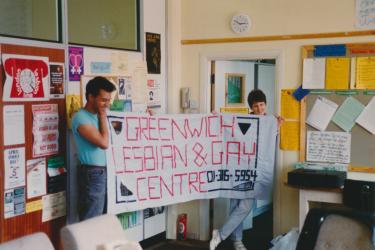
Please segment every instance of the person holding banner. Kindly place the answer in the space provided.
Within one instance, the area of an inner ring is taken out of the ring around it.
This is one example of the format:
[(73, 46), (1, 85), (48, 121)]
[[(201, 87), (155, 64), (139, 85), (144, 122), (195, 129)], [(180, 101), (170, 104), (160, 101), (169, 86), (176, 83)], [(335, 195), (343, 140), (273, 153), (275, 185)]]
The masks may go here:
[(106, 205), (107, 183), (106, 156), (105, 150), (109, 145), (109, 136), (107, 124), (107, 117), (106, 112), (110, 106), (111, 96), (111, 92), (115, 91), (116, 87), (106, 78), (98, 76), (90, 80), (86, 86), (86, 97), (87, 102), (85, 107), (76, 112), (72, 119), (72, 130), (78, 153), (78, 157), (81, 164), (79, 171), (79, 218), (81, 221), (105, 213)]
[[(243, 224), (243, 220), (248, 216), (252, 209), (255, 203), (255, 199), (251, 198), (246, 199), (230, 199), (230, 213), (229, 218), (220, 230), (216, 229), (212, 231), (212, 238), (210, 242), (210, 250), (214, 250), (218, 246), (220, 242), (224, 240), (230, 236), (235, 250), (247, 250), (242, 241)], [(266, 115), (266, 96), (261, 90), (257, 89), (250, 92), (248, 96), (248, 104), (252, 111), (250, 114), (259, 115)], [(284, 119), (278, 115), (277, 117), (278, 127), (283, 123)]]

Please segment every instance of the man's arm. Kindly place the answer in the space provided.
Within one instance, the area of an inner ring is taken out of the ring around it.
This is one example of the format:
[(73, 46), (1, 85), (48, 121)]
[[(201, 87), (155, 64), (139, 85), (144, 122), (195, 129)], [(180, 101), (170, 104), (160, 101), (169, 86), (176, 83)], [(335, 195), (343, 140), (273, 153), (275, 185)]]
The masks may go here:
[(99, 131), (95, 126), (89, 125), (80, 125), (77, 129), (78, 133), (84, 138), (91, 143), (103, 149), (107, 149), (109, 145), (109, 137), (106, 119), (107, 117), (105, 112), (100, 112), (99, 114), (98, 112), (99, 126)]

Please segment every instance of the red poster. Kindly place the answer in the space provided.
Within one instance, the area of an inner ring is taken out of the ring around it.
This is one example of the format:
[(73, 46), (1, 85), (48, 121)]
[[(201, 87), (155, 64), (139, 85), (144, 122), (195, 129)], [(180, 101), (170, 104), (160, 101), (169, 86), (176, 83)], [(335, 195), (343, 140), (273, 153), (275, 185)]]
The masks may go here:
[(2, 57), (6, 77), (6, 81), (4, 87), (3, 101), (24, 101), (49, 100), (49, 67), (48, 69), (49, 62), (47, 57), (42, 57), (19, 55), (3, 54)]

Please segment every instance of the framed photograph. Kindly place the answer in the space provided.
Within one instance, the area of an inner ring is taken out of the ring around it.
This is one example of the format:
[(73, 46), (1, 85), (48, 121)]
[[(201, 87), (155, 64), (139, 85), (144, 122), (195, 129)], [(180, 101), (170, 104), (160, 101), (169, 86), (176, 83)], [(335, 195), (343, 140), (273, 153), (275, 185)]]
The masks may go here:
[(246, 95), (245, 90), (246, 92), (245, 83), (245, 74), (226, 73), (225, 76), (225, 102), (226, 106), (246, 106)]

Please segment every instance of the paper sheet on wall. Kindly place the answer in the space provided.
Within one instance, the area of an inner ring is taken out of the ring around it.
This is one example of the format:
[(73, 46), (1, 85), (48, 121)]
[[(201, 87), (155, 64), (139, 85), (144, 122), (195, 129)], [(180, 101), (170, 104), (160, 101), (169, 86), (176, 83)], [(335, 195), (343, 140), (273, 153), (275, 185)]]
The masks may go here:
[(130, 76), (119, 76), (117, 80), (118, 84), (118, 99), (121, 100), (131, 100), (132, 98), (132, 77)]
[(356, 88), (359, 89), (375, 89), (375, 57), (357, 57), (356, 60)]
[(349, 87), (350, 73), (350, 58), (346, 58), (336, 57), (334, 58), (327, 58), (326, 65), (326, 84), (325, 88), (328, 89), (348, 89)]
[(65, 79), (64, 64), (62, 63), (52, 63), (52, 61), (49, 65), (50, 73), (50, 97), (53, 98), (64, 98), (65, 96)]
[(147, 67), (146, 62), (142, 61), (138, 61), (135, 66), (135, 68), (133, 74), (132, 98), (133, 104), (146, 104), (147, 102)]
[(27, 198), (29, 199), (40, 196), (46, 194), (46, 159), (45, 158), (41, 158), (37, 159), (27, 160)]
[(81, 107), (80, 95), (67, 95), (66, 98), (66, 106), (67, 118), (67, 122), (68, 128), (72, 129), (71, 128), (71, 126), (72, 118), (75, 112), (77, 112)]
[(59, 149), (59, 125), (58, 104), (40, 104), (38, 105), (32, 105), (33, 121), (33, 148), (32, 155), (34, 158), (37, 157), (51, 155), (58, 153)]
[(375, 28), (375, 3), (374, 1), (364, 0), (356, 0), (356, 27), (358, 28), (367, 29), (371, 29)]
[(365, 106), (356, 99), (350, 96), (346, 99), (338, 109), (334, 115), (332, 119), (332, 121), (345, 131), (349, 132), (355, 124), (355, 121), (357, 118), (361, 113), (365, 107)]
[(125, 75), (129, 74), (129, 66), (128, 68), (129, 61), (127, 53), (117, 52), (111, 54), (112, 68), (112, 73), (115, 75)]
[(66, 215), (66, 200), (65, 191), (64, 191), (56, 193), (47, 195), (46, 195), (42, 197), (43, 208), (42, 213), (42, 222), (50, 221), (50, 220), (61, 217)]
[(303, 82), (302, 84), (304, 89), (324, 89), (325, 85), (325, 67), (326, 63), (325, 58), (305, 58), (303, 64)]
[(354, 57), (351, 58), (350, 75), (350, 89), (355, 89), (356, 87), (355, 88), (356, 82), (356, 58)]
[(25, 128), (24, 123), (25, 125), (24, 116), (24, 106), (22, 105), (6, 105), (3, 107), (3, 111), (4, 141), (4, 145), (6, 146), (10, 145), (23, 144), (25, 143)]
[(11, 189), (17, 187), (26, 185), (25, 184), (25, 150), (24, 146), (19, 148), (15, 148), (7, 149), (4, 150), (4, 189)]
[(49, 74), (49, 57), (28, 56), (24, 55), (6, 54), (2, 53), (3, 69), (3, 73), (5, 76), (5, 82), (3, 86), (3, 101), (44, 101), (49, 100), (50, 85)]
[(299, 150), (300, 130), (300, 128), (299, 121), (285, 121), (280, 128), (280, 148), (283, 150)]
[(4, 191), (4, 218), (9, 218), (24, 214), (25, 212), (25, 187), (19, 187), (21, 188), (17, 188)]
[(326, 132), (312, 131), (308, 131), (307, 136), (306, 155), (307, 161), (318, 162), (343, 163), (350, 163), (351, 134), (344, 132)]
[(327, 127), (338, 106), (337, 104), (321, 96), (318, 96), (308, 116), (306, 123), (315, 128), (321, 131), (324, 131)]
[(357, 119), (356, 122), (371, 133), (374, 134), (375, 134), (375, 97), (373, 97), (364, 109)]
[(293, 96), (293, 90), (287, 89), (285, 89), (281, 91), (281, 116), (285, 118), (286, 119), (297, 119), (297, 121), (300, 117), (300, 104)]
[(147, 106), (150, 108), (160, 108), (161, 106), (161, 87), (160, 82), (156, 79), (148, 79), (147, 82), (147, 97), (148, 95)]
[(38, 199), (40, 200), (36, 200), (31, 202), (26, 203), (26, 213), (29, 213), (37, 211), (42, 210), (42, 205), (43, 207), (42, 200), (43, 199)]

